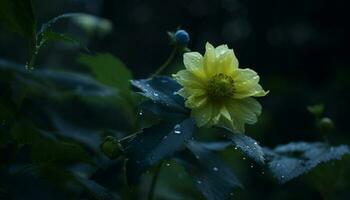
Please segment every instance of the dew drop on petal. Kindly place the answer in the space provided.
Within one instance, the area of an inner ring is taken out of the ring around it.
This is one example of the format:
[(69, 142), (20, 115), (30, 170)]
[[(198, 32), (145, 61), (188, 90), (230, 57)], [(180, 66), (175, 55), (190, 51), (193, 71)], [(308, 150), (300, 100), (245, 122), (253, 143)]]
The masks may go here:
[(218, 171), (219, 169), (217, 167), (213, 167), (213, 171)]
[(202, 181), (198, 180), (197, 181), (198, 184), (202, 184)]

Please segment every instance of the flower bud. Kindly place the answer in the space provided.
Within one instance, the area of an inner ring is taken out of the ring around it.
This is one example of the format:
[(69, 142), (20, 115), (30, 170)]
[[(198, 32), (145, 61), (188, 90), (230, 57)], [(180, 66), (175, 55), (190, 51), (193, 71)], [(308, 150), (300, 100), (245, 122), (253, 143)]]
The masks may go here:
[(175, 39), (178, 44), (183, 45), (187, 45), (189, 43), (190, 39), (190, 37), (188, 33), (184, 30), (181, 29), (175, 32)]
[(326, 117), (325, 117), (321, 119), (320, 120), (318, 124), (318, 127), (321, 133), (324, 134), (328, 133), (334, 128), (334, 124), (332, 120), (330, 118)]
[(116, 138), (115, 138), (112, 136), (107, 136), (104, 141), (101, 145), (101, 150), (105, 155), (111, 159), (115, 159), (119, 157), (122, 153), (123, 152), (123, 148)]

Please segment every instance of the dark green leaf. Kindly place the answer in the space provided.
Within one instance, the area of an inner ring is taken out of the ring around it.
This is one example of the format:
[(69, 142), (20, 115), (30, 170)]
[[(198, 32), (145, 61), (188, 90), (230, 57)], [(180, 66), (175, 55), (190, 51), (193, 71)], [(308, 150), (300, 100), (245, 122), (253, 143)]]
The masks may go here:
[(7, 183), (8, 191), (11, 197), (10, 199), (50, 199), (55, 200), (66, 199), (69, 197), (63, 193), (51, 183), (46, 179), (41, 176), (41, 171), (39, 167), (35, 165), (15, 165), (10, 168), (8, 172), (7, 177), (1, 177), (7, 179)]
[(49, 30), (50, 31), (45, 31), (42, 36), (42, 39), (40, 43), (40, 46), (44, 45), (46, 42), (51, 41), (61, 41), (74, 44), (75, 45), (79, 46), (87, 51), (88, 51), (87, 47), (79, 41), (71, 36), (67, 34), (54, 32)]
[(0, 22), (8, 29), (13, 32), (17, 33), (22, 36), (29, 39), (33, 39), (35, 37), (36, 25), (36, 20), (33, 9), (32, 0), (0, 0)]
[(120, 198), (118, 195), (112, 192), (95, 182), (96, 181), (91, 180), (81, 177), (77, 176), (77, 179), (82, 186), (85, 187), (89, 197), (92, 197), (92, 199), (97, 200), (119, 200)]
[(132, 74), (122, 62), (117, 58), (110, 54), (106, 53), (102, 53), (95, 55), (83, 55), (78, 58), (78, 62), (83, 65), (87, 66), (91, 71), (98, 81), (109, 86), (116, 88), (124, 92), (129, 92), (130, 84), (129, 82), (132, 78)]
[(345, 145), (341, 145), (336, 147), (332, 147), (325, 143), (316, 142), (314, 143), (298, 142), (294, 143), (295, 142), (284, 145), (281, 145), (272, 150), (267, 148), (264, 149), (265, 154), (268, 162), (268, 166), (272, 173), (277, 178), (279, 182), (284, 183), (305, 173), (309, 171), (321, 163), (326, 162), (333, 160), (339, 160), (344, 155), (350, 153), (349, 147)]
[(243, 134), (234, 134), (231, 138), (231, 140), (233, 144), (236, 148), (238, 148), (244, 152), (245, 154), (256, 162), (262, 165), (264, 164), (264, 153), (262, 149), (259, 145), (258, 142), (251, 138)]
[(194, 183), (197, 188), (203, 195), (206, 199), (211, 200), (225, 200), (230, 198), (233, 194), (234, 189), (242, 186), (240, 182), (229, 167), (222, 162), (217, 156), (207, 149), (202, 145), (194, 142), (190, 142), (187, 146), (189, 151), (185, 151), (178, 155), (180, 162), (182, 162), (186, 170), (189, 174), (194, 179)]
[(127, 167), (127, 174), (131, 184), (138, 180), (140, 174), (145, 171), (151, 166), (157, 162), (163, 159), (168, 158), (175, 152), (182, 148), (185, 144), (185, 143), (191, 139), (195, 127), (195, 123), (193, 119), (190, 118), (178, 123), (162, 121), (160, 123), (149, 128), (145, 128), (142, 132), (137, 134), (126, 146), (125, 144), (125, 150), (128, 158)]
[(231, 142), (221, 141), (216, 141), (212, 142), (197, 142), (207, 149), (213, 151), (219, 151), (223, 150), (232, 145)]
[(85, 15), (82, 13), (65, 13), (67, 14), (63, 14), (58, 16), (51, 19), (47, 22), (42, 25), (40, 31), (39, 30), (38, 35), (43, 34), (45, 32), (50, 31), (55, 24), (59, 21), (63, 19), (71, 18), (74, 17), (82, 15)]
[(186, 108), (184, 106), (184, 99), (176, 93), (181, 89), (181, 87), (176, 81), (169, 77), (163, 76), (159, 76), (157, 77), (151, 78), (149, 79), (133, 80), (132, 83), (135, 87), (142, 91), (142, 95), (143, 95), (149, 98), (155, 102), (175, 111), (180, 112), (187, 112)]

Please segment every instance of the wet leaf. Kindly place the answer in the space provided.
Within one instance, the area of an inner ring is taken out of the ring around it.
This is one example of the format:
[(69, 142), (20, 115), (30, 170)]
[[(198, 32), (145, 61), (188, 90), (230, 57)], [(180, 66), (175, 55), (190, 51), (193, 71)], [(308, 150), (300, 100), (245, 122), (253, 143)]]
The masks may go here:
[(298, 142), (294, 142), (287, 144), (278, 146), (272, 150), (264, 147), (264, 151), (268, 162), (268, 166), (272, 173), (277, 179), (280, 183), (284, 183), (293, 179), (309, 171), (314, 168), (319, 164), (333, 160), (340, 160), (343, 155), (350, 153), (349, 146), (343, 145), (333, 147), (325, 143), (315, 142), (316, 143)]
[(145, 171), (151, 166), (163, 159), (168, 158), (173, 155), (176, 151), (180, 150), (192, 137), (193, 132), (195, 127), (194, 119), (190, 118), (183, 121), (174, 122), (161, 121), (160, 123), (149, 128), (145, 128), (142, 132), (138, 133), (128, 144), (124, 144), (126, 153), (128, 159), (126, 168), (127, 170), (127, 175), (129, 179), (130, 183), (135, 183), (138, 179), (140, 174)]
[(264, 153), (262, 149), (259, 145), (257, 141), (256, 141), (250, 137), (242, 134), (234, 134), (231, 138), (233, 145), (241, 150), (249, 157), (259, 164), (263, 165), (264, 163)]
[(242, 187), (240, 182), (230, 168), (219, 158), (209, 150), (201, 144), (195, 142), (191, 142), (187, 144), (188, 151), (181, 152), (178, 156), (179, 160), (184, 166), (189, 175), (192, 176), (194, 183), (197, 188), (203, 195), (206, 199), (211, 200), (225, 200), (229, 198), (234, 195), (234, 190)]
[(184, 106), (184, 100), (181, 96), (177, 94), (181, 87), (176, 81), (169, 77), (163, 76), (158, 76), (153, 78), (147, 79), (133, 80), (132, 85), (142, 91), (142, 95), (146, 96), (154, 102), (162, 105), (177, 112), (187, 112), (187, 110)]

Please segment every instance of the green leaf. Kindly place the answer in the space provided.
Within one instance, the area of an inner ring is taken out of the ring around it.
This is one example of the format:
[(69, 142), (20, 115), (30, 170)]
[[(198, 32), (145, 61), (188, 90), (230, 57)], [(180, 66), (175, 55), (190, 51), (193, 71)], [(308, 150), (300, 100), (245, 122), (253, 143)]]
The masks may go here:
[(67, 14), (63, 14), (58, 16), (51, 19), (47, 22), (42, 25), (40, 31), (39, 30), (38, 35), (40, 35), (44, 33), (45, 32), (49, 31), (58, 21), (69, 18), (73, 18), (77, 16), (84, 15), (83, 13), (65, 13)]
[(9, 195), (12, 197), (9, 199), (51, 199), (53, 200), (66, 199), (69, 197), (57, 188), (49, 181), (41, 175), (41, 169), (37, 165), (33, 165), (27, 164), (29, 165), (14, 165), (9, 168), (8, 172), (4, 178), (2, 175), (2, 179), (5, 178), (7, 184)]
[(126, 144), (124, 144), (128, 160), (126, 165), (127, 173), (130, 183), (135, 183), (138, 179), (140, 175), (150, 167), (159, 161), (163, 159), (168, 158), (173, 155), (176, 151), (180, 150), (192, 137), (193, 132), (195, 128), (195, 124), (194, 119), (190, 118), (183, 121), (177, 123), (175, 118), (173, 122), (161, 121), (160, 123), (149, 128), (144, 129), (141, 133), (139, 133), (130, 141)]
[(132, 78), (132, 74), (122, 62), (117, 58), (110, 54), (106, 53), (100, 53), (96, 55), (81, 55), (78, 59), (78, 63), (88, 67), (99, 82), (118, 89), (125, 92), (129, 92), (130, 84), (129, 82)]
[(164, 106), (177, 112), (188, 113), (188, 110), (184, 106), (184, 99), (176, 93), (181, 89), (181, 86), (173, 79), (169, 77), (163, 76), (158, 76), (150, 79), (133, 80), (131, 84), (143, 92), (141, 94), (150, 99), (156, 103)]
[[(81, 185), (85, 188), (87, 192), (89, 197), (92, 197), (91, 199), (100, 200), (119, 200), (121, 199), (119, 196), (92, 180), (77, 176), (77, 179)], [(89, 199), (91, 198), (87, 198)]]
[(341, 145), (336, 147), (333, 147), (325, 143), (315, 142), (316, 143), (297, 142), (295, 143), (294, 142), (287, 144), (278, 146), (272, 150), (267, 148), (264, 149), (265, 154), (268, 162), (268, 166), (270, 170), (280, 183), (284, 183), (293, 179), (309, 171), (314, 168), (321, 163), (327, 162), (333, 160), (340, 160), (343, 155), (350, 153), (349, 147), (345, 145)]
[(263, 149), (259, 146), (258, 142), (251, 138), (251, 137), (241, 134), (234, 134), (230, 139), (235, 147), (236, 148), (238, 148), (244, 152), (245, 154), (256, 162), (261, 165), (264, 165), (264, 154)]
[(71, 36), (67, 34), (54, 32), (54, 31), (49, 30), (42, 33), (42, 39), (40, 43), (40, 46), (44, 45), (46, 42), (51, 41), (60, 41), (74, 44), (78, 46), (79, 46), (86, 51), (89, 51), (86, 46), (76, 39)]
[(242, 187), (240, 182), (230, 168), (225, 164), (217, 156), (200, 144), (195, 142), (189, 142), (187, 146), (188, 151), (181, 152), (178, 156), (179, 160), (184, 166), (189, 175), (193, 177), (194, 183), (197, 188), (203, 195), (206, 199), (211, 200), (225, 200), (230, 198), (233, 194), (234, 189)]
[(1, 0), (0, 5), (0, 21), (7, 29), (20, 35), (26, 38), (31, 39), (35, 38), (36, 26), (36, 20), (33, 7), (32, 0)]

